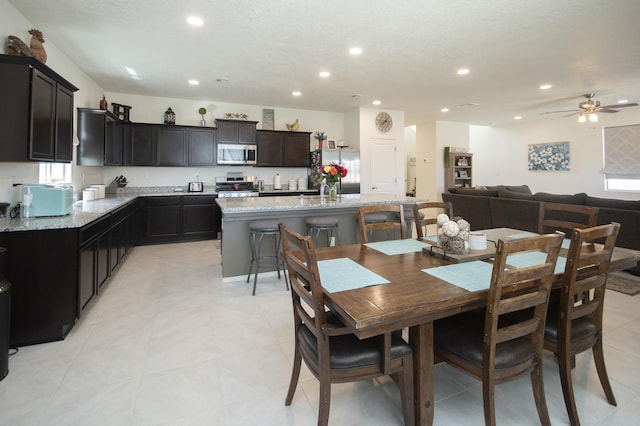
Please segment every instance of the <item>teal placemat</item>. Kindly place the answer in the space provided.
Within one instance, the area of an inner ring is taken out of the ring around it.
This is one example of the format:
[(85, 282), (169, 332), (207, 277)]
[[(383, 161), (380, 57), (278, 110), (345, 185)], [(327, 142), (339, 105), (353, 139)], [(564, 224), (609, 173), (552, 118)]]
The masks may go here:
[(402, 240), (391, 240), (378, 242), (366, 243), (364, 245), (388, 255), (394, 255), (415, 252), (420, 252), (427, 244), (414, 239), (404, 239)]
[(531, 232), (525, 232), (527, 231), (519, 233), (511, 234), (505, 237), (505, 238), (509, 239), (513, 239), (526, 238), (539, 235), (539, 234)]
[[(517, 267), (525, 267), (543, 263), (546, 258), (546, 253), (540, 252), (526, 252), (507, 256), (507, 264)], [(558, 256), (558, 258), (554, 272), (556, 274), (563, 273), (565, 268), (566, 262), (566, 258), (562, 256)]]
[(423, 241), (430, 241), (433, 245), (433, 243), (438, 244), (438, 239), (436, 235), (431, 235), (433, 236), (427, 236), (423, 237)]
[(474, 291), (485, 290), (489, 288), (493, 265), (489, 263), (481, 261), (470, 261), (472, 262), (461, 263), (431, 268), (423, 269), (422, 271), (443, 280), (469, 291)]
[(332, 293), (381, 284), (387, 284), (389, 281), (377, 274), (348, 258), (339, 258), (330, 260), (318, 261), (318, 265), (322, 286), (328, 291)]

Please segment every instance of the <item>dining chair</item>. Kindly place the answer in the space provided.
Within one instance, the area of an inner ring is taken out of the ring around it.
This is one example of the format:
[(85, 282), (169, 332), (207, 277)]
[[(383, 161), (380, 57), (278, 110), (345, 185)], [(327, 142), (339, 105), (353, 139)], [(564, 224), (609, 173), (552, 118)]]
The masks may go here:
[(599, 208), (595, 207), (580, 205), (540, 202), (539, 210), (538, 233), (540, 234), (552, 232), (558, 230), (563, 232), (567, 235), (571, 235), (574, 228), (581, 229), (596, 226), (599, 212)]
[(294, 360), (290, 383), (285, 402), (287, 406), (291, 404), (298, 382), (302, 359), (320, 383), (320, 392), (318, 418), (318, 425), (328, 425), (332, 383), (354, 382), (389, 375), (395, 380), (400, 388), (405, 425), (414, 425), (413, 384), (413, 353), (411, 348), (402, 338), (398, 332), (384, 334), (361, 340), (333, 314), (326, 310), (324, 296), (314, 247), (310, 236), (303, 236), (280, 223), (279, 226), (283, 248), (283, 255), (289, 271), (294, 317), (295, 345)]
[[(370, 236), (374, 231), (387, 231), (387, 236), (389, 236), (389, 231), (399, 231), (400, 239), (406, 239), (406, 232), (404, 214), (404, 209), (402, 205), (388, 204), (380, 204), (378, 205), (370, 205), (359, 207), (357, 211), (357, 217), (360, 234), (361, 243), (365, 243), (369, 242)], [(389, 218), (399, 218), (399, 220), (390, 220), (383, 222), (368, 222), (364, 216), (372, 214), (384, 214), (389, 216)]]
[[(602, 325), (605, 293), (609, 265), (620, 225), (613, 223), (573, 231), (565, 268), (560, 299), (557, 304), (549, 304), (544, 337), (544, 347), (557, 355), (560, 375), (564, 398), (571, 425), (580, 425), (573, 390), (571, 370), (575, 362), (575, 355), (591, 348), (599, 379), (608, 402), (613, 406), (617, 405), (608, 377), (604, 359)], [(603, 240), (604, 244), (593, 244)]]
[[(482, 381), (485, 425), (496, 424), (494, 393), (495, 385), (514, 380), (530, 372), (536, 407), (541, 424), (549, 426), (550, 422), (544, 393), (542, 365), (544, 325), (554, 270), (563, 237), (562, 233), (557, 233), (512, 240), (499, 240), (493, 265), (486, 309), (468, 312), (445, 318), (434, 322), (434, 348), (435, 356), (471, 376)], [(532, 308), (534, 313), (518, 322), (506, 323), (501, 318), (506, 314)], [(529, 257), (528, 266), (517, 267), (508, 265), (516, 259), (511, 257), (516, 254)]]
[[(453, 208), (451, 202), (419, 202), (414, 204), (413, 205), (413, 216), (416, 227), (417, 239), (421, 240), (428, 235), (427, 226), (432, 225), (437, 225), (437, 215), (443, 213), (450, 217), (448, 218), (453, 218)], [(424, 213), (421, 217), (420, 213)]]

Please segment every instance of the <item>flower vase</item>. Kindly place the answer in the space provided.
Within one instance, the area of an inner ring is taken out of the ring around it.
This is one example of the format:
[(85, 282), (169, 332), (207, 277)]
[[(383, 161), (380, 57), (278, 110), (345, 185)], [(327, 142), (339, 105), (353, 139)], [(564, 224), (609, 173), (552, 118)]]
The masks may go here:
[(204, 119), (204, 115), (203, 118), (201, 120), (201, 127), (205, 127), (206, 125), (206, 120)]
[(337, 201), (337, 183), (330, 183), (328, 184), (329, 188), (329, 201)]

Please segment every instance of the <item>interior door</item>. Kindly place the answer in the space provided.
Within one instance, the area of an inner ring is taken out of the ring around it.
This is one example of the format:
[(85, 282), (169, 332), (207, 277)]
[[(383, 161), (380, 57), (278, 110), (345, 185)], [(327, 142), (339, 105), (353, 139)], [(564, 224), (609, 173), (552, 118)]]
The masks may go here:
[(369, 188), (369, 193), (390, 194), (395, 194), (397, 185), (396, 139), (370, 138), (368, 146), (370, 155), (369, 170), (370, 183)]

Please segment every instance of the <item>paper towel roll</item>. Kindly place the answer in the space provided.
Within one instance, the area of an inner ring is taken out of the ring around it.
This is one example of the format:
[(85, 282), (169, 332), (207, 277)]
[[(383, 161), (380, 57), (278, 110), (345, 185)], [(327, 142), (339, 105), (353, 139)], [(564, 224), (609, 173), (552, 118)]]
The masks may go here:
[(281, 178), (279, 174), (276, 174), (274, 177), (274, 182), (273, 186), (275, 190), (279, 190), (282, 188), (281, 183)]
[(469, 239), (468, 241), (470, 250), (487, 250), (487, 237), (485, 233), (473, 233), (473, 232), (469, 234)]

